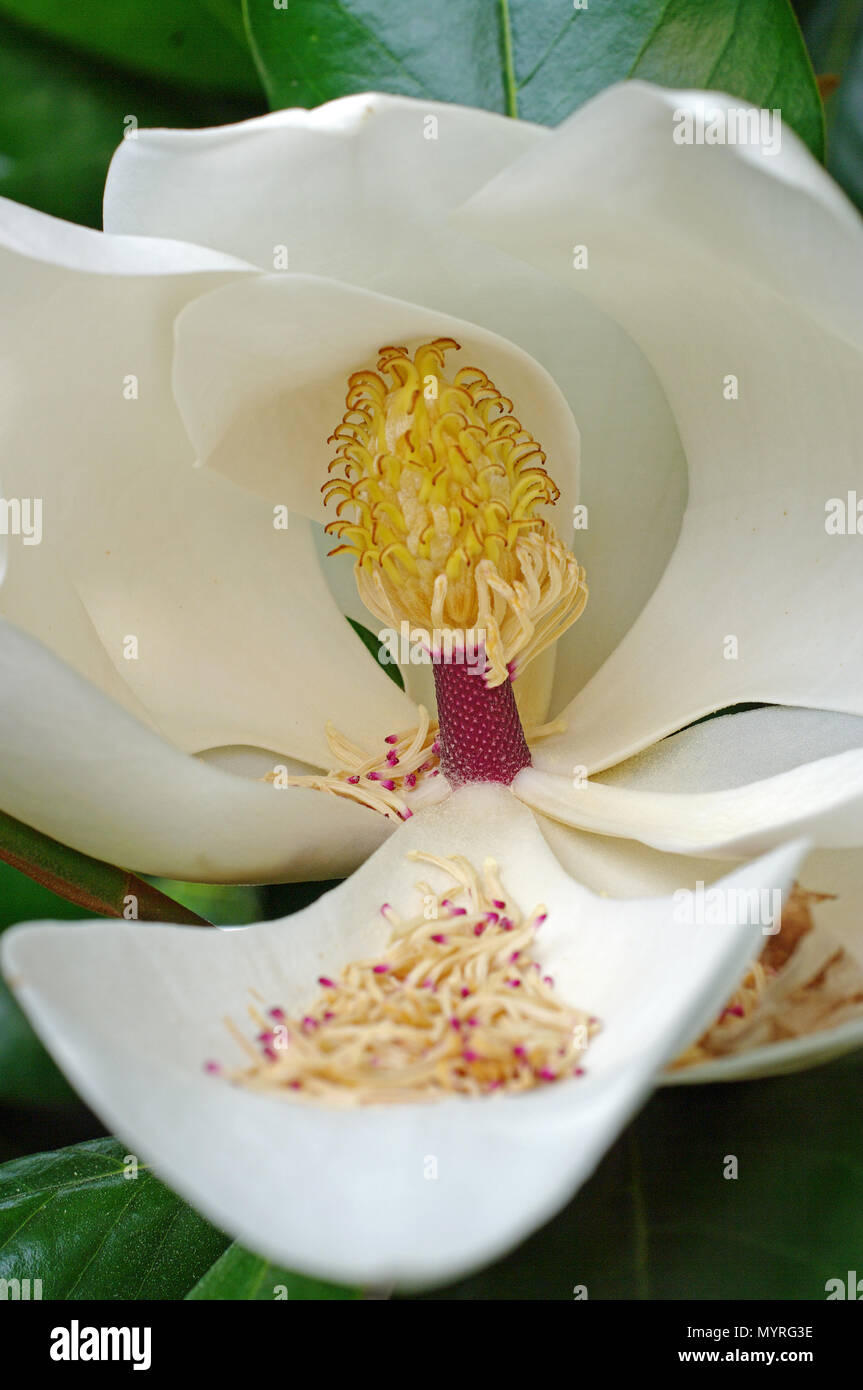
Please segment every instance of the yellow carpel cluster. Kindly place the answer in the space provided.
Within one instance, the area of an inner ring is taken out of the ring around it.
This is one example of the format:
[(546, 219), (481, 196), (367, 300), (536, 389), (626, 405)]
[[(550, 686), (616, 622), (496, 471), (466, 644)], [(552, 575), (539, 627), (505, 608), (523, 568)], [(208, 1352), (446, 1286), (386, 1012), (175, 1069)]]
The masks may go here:
[[(387, 902), (380, 909), (392, 932), (384, 956), (351, 964), (337, 978), (319, 977), (320, 996), (303, 1017), (290, 1019), (279, 1005), (262, 1012), (256, 1003), (248, 1009), (257, 1041), (225, 1020), (248, 1061), (226, 1073), (228, 1079), (253, 1089), (341, 1107), (523, 1091), (582, 1073), (581, 1058), (599, 1022), (561, 999), (533, 955), (534, 939), (546, 916), (541, 906), (524, 916), (502, 886), (495, 861), (486, 860), (480, 873), (464, 858), (445, 859), (415, 851), (408, 858), (437, 866), (451, 878), (453, 887), (435, 893), (425, 881), (416, 885), (424, 903), (421, 914), (402, 922)], [(222, 1071), (218, 1063), (208, 1063), (207, 1070)]]
[(513, 404), (478, 367), (461, 367), (450, 380), (444, 369), (446, 354), (460, 347), (453, 339), (437, 339), (409, 354), (405, 347), (382, 347), (376, 371), (360, 370), (349, 377), (345, 415), (331, 438), (337, 449), (322, 493), (338, 516), (325, 528), (340, 541), (331, 554), (347, 552), (355, 556), (357, 587), (366, 606), (385, 624), (407, 622), (429, 634), (430, 646), (436, 631), (462, 632), (486, 651), (486, 683), (492, 687), (518, 672), (580, 616), (588, 597), (584, 571), (537, 509), (555, 503), (560, 493), (546, 471), (544, 450), (513, 414)]

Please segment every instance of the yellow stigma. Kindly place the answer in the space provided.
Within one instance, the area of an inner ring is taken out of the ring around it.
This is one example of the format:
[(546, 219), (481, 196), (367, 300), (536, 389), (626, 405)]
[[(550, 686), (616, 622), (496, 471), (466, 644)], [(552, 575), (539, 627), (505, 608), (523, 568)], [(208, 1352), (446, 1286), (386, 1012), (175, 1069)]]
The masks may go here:
[(376, 371), (360, 370), (349, 377), (345, 416), (331, 437), (337, 448), (323, 492), (326, 504), (335, 504), (337, 518), (325, 528), (341, 542), (331, 553), (352, 552), (359, 594), (370, 611), (384, 624), (406, 621), (426, 634), (432, 647), (438, 634), (457, 632), (487, 654), (486, 684), (495, 686), (521, 670), (580, 616), (588, 597), (584, 570), (537, 509), (555, 503), (560, 493), (545, 469), (546, 454), (513, 414), (513, 405), (478, 367), (462, 367), (451, 380), (444, 371), (446, 353), (460, 347), (453, 339), (435, 339), (410, 355), (405, 347), (382, 347)]

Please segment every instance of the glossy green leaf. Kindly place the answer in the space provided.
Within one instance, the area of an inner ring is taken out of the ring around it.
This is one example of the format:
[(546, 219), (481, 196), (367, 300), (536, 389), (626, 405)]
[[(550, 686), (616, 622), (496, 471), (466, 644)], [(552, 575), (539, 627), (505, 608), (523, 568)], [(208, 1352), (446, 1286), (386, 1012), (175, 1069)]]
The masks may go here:
[(225, 1249), (228, 1240), (164, 1187), (142, 1163), (135, 1170), (120, 1143), (106, 1139), (13, 1161), (0, 1167), (0, 1279), (42, 1279), (42, 1299), (103, 1299), (120, 1300), (181, 1299)]
[(442, 0), (408, 9), (398, 0), (309, 0), (277, 9), (271, 0), (244, 0), (249, 30), (272, 106), (314, 105), (351, 92), (377, 90), (486, 108), (554, 125), (596, 93), (616, 81), (636, 77), (663, 85), (723, 90), (755, 104), (781, 108), (783, 116), (819, 157), (823, 154), (823, 110), (798, 25), (788, 0), (621, 0), (594, 0), (584, 9), (556, 0)]
[[(658, 1093), (602, 1163), (596, 1174), (564, 1212), (503, 1261), (480, 1274), (427, 1296), (435, 1298), (571, 1300), (582, 1285), (589, 1299), (718, 1300), (773, 1299), (824, 1300), (826, 1281), (863, 1268), (863, 1122), (859, 1100), (863, 1083), (863, 1052), (830, 1065), (792, 1076), (726, 1086), (669, 1088)], [(732, 1156), (737, 1159), (737, 1177), (726, 1177)]]
[(318, 1301), (352, 1300), (361, 1296), (357, 1290), (331, 1284), (296, 1274), (271, 1264), (235, 1243), (226, 1250), (186, 1296), (190, 1300), (226, 1301), (233, 1300), (273, 1302), (289, 1300)]
[[(0, 14), (0, 194), (56, 216), (91, 226), (101, 226), (102, 195), (108, 164), (127, 127), (126, 118), (133, 115), (139, 126), (205, 126), (235, 121), (260, 112), (264, 103), (256, 97), (239, 102), (224, 98), (177, 93), (145, 79), (120, 74), (47, 42), (44, 37), (5, 22)], [(55, 14), (75, 12), (75, 5), (51, 5)]]
[(239, 0), (145, 0), (76, 0), (72, 3), (59, 3), (55, 0), (0, 0), (0, 15), (36, 32), (46, 45), (59, 41), (63, 46), (128, 71), (144, 74), (186, 88), (210, 90), (242, 97), (257, 97), (261, 84), (245, 37)]

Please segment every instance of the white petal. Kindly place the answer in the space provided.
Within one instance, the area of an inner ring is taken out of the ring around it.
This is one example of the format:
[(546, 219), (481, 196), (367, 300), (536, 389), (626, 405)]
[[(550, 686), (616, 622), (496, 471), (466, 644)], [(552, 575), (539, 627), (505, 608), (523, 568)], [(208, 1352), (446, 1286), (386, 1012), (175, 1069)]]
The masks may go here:
[(181, 879), (221, 882), (276, 881), (291, 878), (318, 879), (341, 876), (370, 854), (391, 830), (391, 824), (367, 809), (323, 793), (268, 785), (223, 771), (176, 750), (30, 638), (5, 622), (0, 627), (0, 808), (77, 850), (139, 872)]
[[(194, 455), (170, 390), (173, 318), (191, 298), (244, 275), (242, 266), (208, 250), (145, 239), (111, 238), (2, 203), (0, 240), (15, 249), (0, 251), (6, 349), (0, 370), (4, 406), (0, 431), (6, 496), (37, 499), (42, 509), (42, 542), (10, 536), (9, 572), (0, 597), (3, 612), (172, 741), (190, 751), (220, 744), (254, 743), (327, 764), (323, 722), (330, 717), (360, 741), (389, 721), (409, 722), (410, 708), (350, 632), (322, 579), (306, 524), (296, 516), (287, 530), (275, 530), (272, 509), (216, 476), (193, 469)], [(137, 639), (137, 656), (131, 656), (127, 638)], [(18, 251), (30, 239), (30, 255)]]
[[(583, 292), (624, 326), (653, 366), (675, 414), (689, 466), (689, 502), (679, 542), (658, 589), (624, 641), (567, 711), (571, 727), (557, 747), (594, 769), (619, 760), (705, 712), (749, 699), (863, 712), (863, 648), (855, 641), (862, 565), (859, 537), (826, 534), (826, 503), (855, 489), (859, 475), (863, 235), (859, 216), (790, 130), (783, 128), (780, 154), (745, 145), (680, 145), (674, 142), (675, 112), (735, 106), (728, 98), (628, 83), (603, 93), (491, 182), (458, 215), (459, 224), (529, 262), (567, 286), (572, 283), (572, 240), (588, 244), (591, 268), (578, 279)], [(737, 377), (740, 398), (725, 399), (726, 378)]]
[[(581, 295), (583, 275), (572, 271), (565, 287), (498, 248), (479, 244), (447, 218), (493, 175), (552, 138), (546, 130), (488, 112), (392, 96), (349, 96), (312, 111), (292, 110), (209, 131), (139, 131), (137, 141), (123, 141), (109, 172), (104, 206), (107, 231), (178, 237), (232, 250), (270, 271), (277, 251), (288, 251), (290, 272), (333, 277), (471, 321), (516, 343), (548, 370), (566, 395), (582, 431), (585, 464), (582, 499), (589, 507), (590, 527), (575, 534), (577, 552), (594, 588), (585, 618), (561, 642), (558, 684), (566, 698), (600, 663), (634, 620), (661, 575), (679, 530), (686, 488), (685, 465), (673, 418), (651, 368), (624, 330)], [(568, 540), (572, 481), (568, 457), (549, 450), (549, 469), (565, 493), (557, 509), (558, 527)], [(615, 554), (603, 543), (612, 529), (619, 544)], [(436, 123), (435, 138), (426, 138), (430, 119)]]
[[(660, 852), (636, 841), (580, 831), (541, 815), (536, 818), (545, 838), (566, 871), (595, 893), (625, 898), (673, 894), (684, 888), (695, 895), (699, 883), (709, 888), (729, 867), (720, 861)], [(788, 1039), (664, 1074), (663, 1085), (697, 1084), (757, 1078), (805, 1069), (845, 1054), (863, 1045), (863, 1020), (853, 1020), (815, 1033)], [(809, 905), (823, 954), (839, 945), (863, 969), (863, 849), (845, 850), (816, 850), (805, 857), (797, 878), (806, 890), (834, 894), (837, 898)]]
[[(828, 1029), (792, 1038), (689, 1067), (666, 1075), (665, 1084), (698, 1084), (703, 1082), (745, 1080), (784, 1074), (819, 1065), (863, 1046), (863, 1018), (855, 1018)], [(856, 964), (863, 970), (863, 850), (817, 850), (807, 855), (797, 877), (806, 890), (836, 895), (829, 900), (812, 904), (810, 909), (816, 932), (833, 946), (841, 946)]]
[(746, 785), (718, 792), (681, 794), (632, 790), (589, 781), (577, 786), (569, 779), (526, 767), (512, 784), (516, 795), (537, 810), (564, 823), (603, 834), (641, 840), (648, 845), (674, 853), (734, 858), (761, 852), (794, 837), (808, 836), (820, 847), (841, 848), (863, 844), (863, 747)]
[(579, 455), (578, 431), (566, 401), (548, 373), (517, 346), (460, 319), (328, 279), (293, 274), (260, 276), (194, 301), (176, 322), (175, 393), (200, 461), (267, 498), (320, 521), (333, 521), (333, 511), (325, 512), (321, 495), (334, 449), (327, 441), (344, 414), (348, 376), (363, 367), (375, 367), (379, 348), (394, 342), (412, 347), (436, 337), (453, 337), (463, 348), (447, 360), (450, 368), (480, 364), (501, 390), (517, 400), (519, 420), (540, 439), (550, 458), (563, 459), (571, 490), (566, 505), (571, 506)]
[[(570, 880), (551, 857), (532, 819), (501, 789), (471, 788), (409, 822), (355, 877), (292, 919), (225, 934), (126, 924), (16, 928), (4, 936), (4, 968), (40, 1034), (98, 1114), (171, 1185), (214, 1221), (255, 1250), (290, 1267), (345, 1281), (426, 1284), (455, 1276), (501, 1253), (554, 1212), (588, 1174), (649, 1090), (657, 1069), (709, 1019), (754, 949), (752, 928), (688, 928), (674, 924), (669, 900), (633, 905), (595, 898)], [(201, 1074), (204, 1058), (227, 1052), (222, 1015), (242, 1013), (242, 992), (249, 986), (293, 1011), (316, 994), (315, 977), (384, 947), (386, 933), (379, 909), (384, 898), (402, 909), (413, 907), (417, 868), (402, 857), (413, 846), (441, 854), (463, 853), (476, 862), (493, 853), (508, 888), (525, 908), (544, 900), (550, 913), (538, 939), (538, 955), (555, 974), (561, 992), (603, 1016), (604, 1030), (592, 1043), (587, 1076), (520, 1097), (335, 1112), (255, 1095)], [(787, 886), (801, 851), (798, 845), (738, 872), (735, 884)], [(429, 1155), (437, 1161), (437, 1181), (424, 1178)]]

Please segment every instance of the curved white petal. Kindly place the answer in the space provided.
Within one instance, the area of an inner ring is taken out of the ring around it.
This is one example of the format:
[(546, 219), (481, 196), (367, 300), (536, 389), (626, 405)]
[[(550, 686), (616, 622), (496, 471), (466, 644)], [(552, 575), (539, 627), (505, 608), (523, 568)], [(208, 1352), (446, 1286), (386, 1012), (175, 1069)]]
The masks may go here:
[(290, 878), (321, 879), (348, 873), (381, 843), (393, 827), (381, 817), (355, 804), (316, 791), (278, 787), (219, 770), (173, 748), (36, 642), (7, 623), (0, 623), (0, 808), (75, 849), (133, 870), (173, 878), (219, 882), (277, 881)]
[(67, 225), (13, 204), (0, 204), (0, 282), (3, 286), (0, 446), (6, 495), (39, 505), (41, 535), (10, 537), (9, 569), (0, 598), (3, 612), (172, 741), (191, 751), (218, 744), (254, 743), (327, 764), (323, 722), (330, 717), (362, 740), (393, 718), (406, 723), (411, 709), (349, 631), (320, 574), (306, 523), (294, 516), (287, 530), (275, 528), (273, 509), (221, 479), (193, 468), (194, 456), (173, 398), (170, 381), (173, 320), (189, 301), (218, 285), (247, 278), (252, 269), (206, 249), (136, 238), (113, 238)]
[(453, 337), (463, 349), (448, 358), (448, 370), (479, 364), (514, 401), (521, 424), (536, 434), (549, 456), (549, 470), (570, 486), (561, 506), (571, 508), (578, 474), (579, 436), (569, 405), (548, 373), (518, 346), (461, 319), (329, 279), (291, 274), (259, 276), (196, 300), (177, 318), (174, 391), (199, 460), (253, 491), (320, 521), (333, 521), (333, 511), (325, 512), (321, 495), (334, 447), (328, 440), (344, 414), (348, 378), (354, 371), (375, 366), (380, 348), (393, 342), (413, 348), (436, 337)]
[[(832, 895), (828, 900), (813, 903), (810, 909), (820, 942), (812, 942), (816, 960), (840, 946), (859, 970), (863, 970), (863, 849), (845, 850), (816, 850), (805, 857), (798, 875), (799, 881), (807, 890)], [(698, 1084), (703, 1082), (747, 1080), (788, 1073), (818, 1065), (863, 1047), (863, 1017), (856, 1017), (832, 1027), (733, 1054), (667, 1074), (665, 1084)]]
[[(16, 928), (3, 937), (4, 970), (38, 1031), (95, 1111), (175, 1189), (245, 1244), (282, 1264), (339, 1280), (423, 1285), (454, 1276), (496, 1256), (552, 1214), (588, 1174), (652, 1085), (655, 1072), (712, 1014), (754, 947), (752, 928), (686, 928), (673, 923), (669, 901), (623, 904), (594, 897), (570, 881), (550, 854), (529, 814), (501, 789), (471, 788), (409, 822), (351, 880), (291, 919), (224, 934), (127, 924)], [(379, 906), (413, 907), (417, 867), (402, 857), (412, 847), (481, 860), (490, 853), (498, 860), (508, 889), (525, 905), (544, 900), (549, 911), (537, 948), (563, 993), (603, 1016), (604, 1029), (591, 1045), (587, 1076), (522, 1096), (331, 1112), (231, 1088), (200, 1070), (206, 1057), (225, 1055), (224, 1013), (237, 1015), (246, 986), (294, 1010), (316, 993), (316, 977), (383, 948), (387, 936)], [(732, 881), (786, 887), (802, 851), (797, 845), (741, 870)], [(426, 1180), (428, 1156), (436, 1159), (437, 1180)]]
[(589, 781), (578, 782), (528, 767), (513, 782), (513, 791), (531, 807), (566, 824), (608, 835), (617, 835), (674, 853), (734, 858), (758, 853), (794, 837), (807, 836), (818, 846), (840, 848), (863, 844), (863, 747), (743, 786), (709, 793), (675, 793), (632, 790)]
[[(674, 421), (651, 368), (625, 331), (580, 294), (585, 275), (572, 271), (565, 287), (496, 247), (481, 245), (448, 220), (451, 213), (494, 175), (552, 138), (546, 130), (485, 111), (375, 94), (348, 97), (312, 111), (288, 110), (224, 128), (202, 131), (145, 131), (120, 146), (109, 172), (104, 203), (107, 231), (178, 237), (230, 249), (268, 271), (288, 257), (289, 272), (339, 279), (473, 322), (518, 344), (553, 375), (575, 413), (583, 437), (583, 501), (589, 508), (589, 528), (574, 535), (579, 556), (594, 590), (585, 617), (560, 643), (558, 706), (595, 670), (633, 621), (659, 579), (678, 533), (686, 490), (685, 465)], [(569, 539), (567, 461), (550, 453), (550, 464), (565, 495), (558, 508), (559, 530)], [(619, 545), (614, 554), (604, 542), (612, 528)], [(570, 265), (577, 236), (577, 226), (568, 244)]]
[[(583, 832), (538, 814), (537, 821), (548, 844), (569, 874), (593, 892), (623, 898), (670, 895), (684, 889), (695, 896), (699, 883), (708, 889), (729, 867), (720, 861), (661, 852), (635, 841)], [(797, 875), (803, 889), (836, 896), (809, 904), (818, 940), (814, 950), (825, 958), (838, 946), (863, 970), (863, 849), (817, 850), (807, 855)], [(863, 1046), (863, 1020), (855, 1019), (824, 1029), (664, 1073), (661, 1084), (695, 1084), (752, 1079), (791, 1072), (820, 1064)]]
[(567, 711), (570, 726), (556, 746), (593, 769), (618, 761), (703, 713), (747, 698), (863, 713), (863, 647), (856, 639), (863, 551), (858, 535), (828, 535), (826, 504), (855, 490), (859, 476), (863, 302), (863, 230), (859, 216), (790, 130), (783, 127), (781, 152), (770, 155), (759, 145), (675, 143), (676, 112), (739, 109), (741, 104), (712, 94), (674, 92), (629, 82), (602, 94), (493, 180), (458, 215), (459, 225), (535, 265), (564, 285), (572, 284), (572, 240), (588, 245), (591, 267), (578, 280), (583, 292), (624, 326), (653, 366), (675, 414), (689, 466), (689, 500), (680, 539), (661, 583), (627, 637)]

